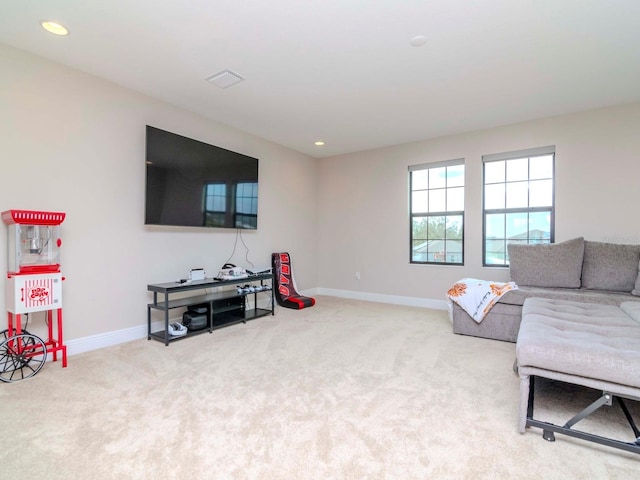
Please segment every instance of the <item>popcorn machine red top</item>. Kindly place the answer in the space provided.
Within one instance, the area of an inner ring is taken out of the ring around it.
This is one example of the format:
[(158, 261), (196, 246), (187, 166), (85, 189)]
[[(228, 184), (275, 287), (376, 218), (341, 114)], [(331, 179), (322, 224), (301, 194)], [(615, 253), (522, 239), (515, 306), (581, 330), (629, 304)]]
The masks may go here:
[(8, 227), (7, 243), (8, 259), (8, 276), (25, 274), (54, 273), (60, 272), (60, 249), (62, 242), (59, 232), (59, 227), (65, 218), (66, 213), (22, 210), (8, 210), (1, 213), (2, 220)]

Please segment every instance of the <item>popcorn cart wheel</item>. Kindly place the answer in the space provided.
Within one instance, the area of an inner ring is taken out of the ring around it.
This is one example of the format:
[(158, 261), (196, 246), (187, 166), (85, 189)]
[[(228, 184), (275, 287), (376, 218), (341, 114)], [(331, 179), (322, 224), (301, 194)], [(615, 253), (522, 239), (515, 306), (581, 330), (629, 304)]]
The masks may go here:
[(37, 374), (43, 366), (47, 357), (47, 351), (45, 343), (38, 336), (31, 334), (25, 330), (18, 334), (9, 335), (9, 330), (4, 330), (0, 332), (0, 381), (10, 383), (29, 378)]

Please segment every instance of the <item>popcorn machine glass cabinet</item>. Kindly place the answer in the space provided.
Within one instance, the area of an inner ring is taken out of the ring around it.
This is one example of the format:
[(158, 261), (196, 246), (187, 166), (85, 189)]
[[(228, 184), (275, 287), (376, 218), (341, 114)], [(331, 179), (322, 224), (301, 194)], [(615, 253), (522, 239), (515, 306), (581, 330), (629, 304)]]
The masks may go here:
[(62, 244), (60, 236), (60, 224), (64, 219), (65, 214), (53, 212), (38, 212), (18, 210), (2, 211), (2, 219), (8, 229), (7, 234), (8, 274), (27, 274), (60, 272), (60, 248)]

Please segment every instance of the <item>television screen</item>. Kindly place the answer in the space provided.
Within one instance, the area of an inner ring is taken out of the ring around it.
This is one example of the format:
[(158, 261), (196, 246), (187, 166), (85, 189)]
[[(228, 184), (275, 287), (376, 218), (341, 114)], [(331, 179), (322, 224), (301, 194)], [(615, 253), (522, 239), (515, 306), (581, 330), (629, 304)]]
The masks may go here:
[(146, 166), (145, 225), (187, 226), (256, 229), (258, 208), (258, 159), (155, 128), (147, 125), (146, 130)]

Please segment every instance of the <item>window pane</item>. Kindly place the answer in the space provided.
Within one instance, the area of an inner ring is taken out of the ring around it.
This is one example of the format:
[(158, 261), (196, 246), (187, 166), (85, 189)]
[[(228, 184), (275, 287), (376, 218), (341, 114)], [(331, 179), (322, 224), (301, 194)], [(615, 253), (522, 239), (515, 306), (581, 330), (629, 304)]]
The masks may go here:
[(445, 216), (438, 216), (436, 217), (429, 217), (428, 222), (428, 238), (431, 240), (439, 240), (445, 238)]
[(206, 184), (205, 193), (205, 211), (210, 212), (224, 212), (226, 208), (226, 184)]
[(464, 185), (464, 165), (456, 165), (447, 167), (447, 187), (456, 187)]
[(411, 172), (411, 184), (412, 190), (427, 189), (428, 187), (428, 170), (419, 170)]
[(225, 195), (226, 188), (226, 184), (207, 184), (207, 195)]
[(528, 180), (528, 157), (523, 159), (508, 160), (506, 169), (507, 169), (506, 179), (508, 182), (515, 181)]
[(446, 262), (446, 254), (444, 245), (444, 241), (439, 241), (434, 245), (430, 245), (429, 255), (430, 261), (435, 262)]
[(212, 200), (210, 209), (214, 211), (222, 212), (226, 210), (225, 206), (226, 202), (224, 197), (213, 197), (209, 200)]
[(425, 241), (415, 240), (412, 243), (412, 251), (411, 260), (415, 262), (425, 262), (429, 261), (428, 256), (427, 244)]
[(549, 179), (553, 177), (553, 155), (544, 155), (546, 156), (534, 157), (530, 159), (530, 179)]
[(496, 184), (494, 185), (487, 185), (485, 188), (485, 209), (499, 209), (505, 207), (505, 184)]
[(485, 263), (488, 265), (506, 265), (506, 249), (504, 240), (489, 240), (491, 239), (485, 241)]
[(552, 180), (538, 180), (530, 182), (530, 196), (529, 207), (535, 207), (552, 206), (552, 192), (553, 188), (552, 184)]
[(505, 161), (497, 161), (495, 162), (486, 162), (484, 165), (484, 170), (485, 184), (504, 182), (505, 180)]
[(440, 167), (438, 168), (433, 168), (429, 169), (429, 189), (440, 188), (444, 188), (446, 185), (446, 167)]
[(506, 237), (509, 239), (528, 239), (528, 213), (512, 213), (506, 214)]
[(464, 187), (456, 187), (454, 188), (447, 188), (447, 211), (464, 211)]
[(412, 236), (415, 241), (421, 242), (425, 241), (428, 237), (427, 238), (428, 232), (427, 230), (428, 226), (428, 220), (424, 217), (420, 217), (416, 218), (413, 218), (412, 223)]
[(463, 223), (463, 217), (460, 215), (450, 215), (446, 217), (446, 238), (449, 239), (462, 240), (463, 233), (462, 229)]
[(462, 240), (447, 240), (445, 243), (445, 261), (453, 263), (462, 263)]
[(429, 212), (444, 212), (446, 208), (445, 205), (445, 197), (446, 189), (439, 189), (437, 190), (429, 190)]
[(528, 206), (528, 182), (516, 182), (512, 183), (506, 183), (506, 208), (522, 208)]
[(495, 238), (500, 239), (505, 238), (505, 214), (487, 214), (485, 217), (485, 234), (487, 238)]
[(418, 191), (412, 193), (412, 203), (411, 207), (412, 209), (412, 213), (428, 213), (428, 190)]
[(550, 243), (551, 220), (551, 216), (550, 212), (534, 212), (529, 214), (529, 229), (530, 243)]
[(225, 214), (223, 213), (212, 213), (210, 212), (206, 214), (206, 226), (214, 227), (217, 226), (223, 226), (224, 224), (225, 218)]

